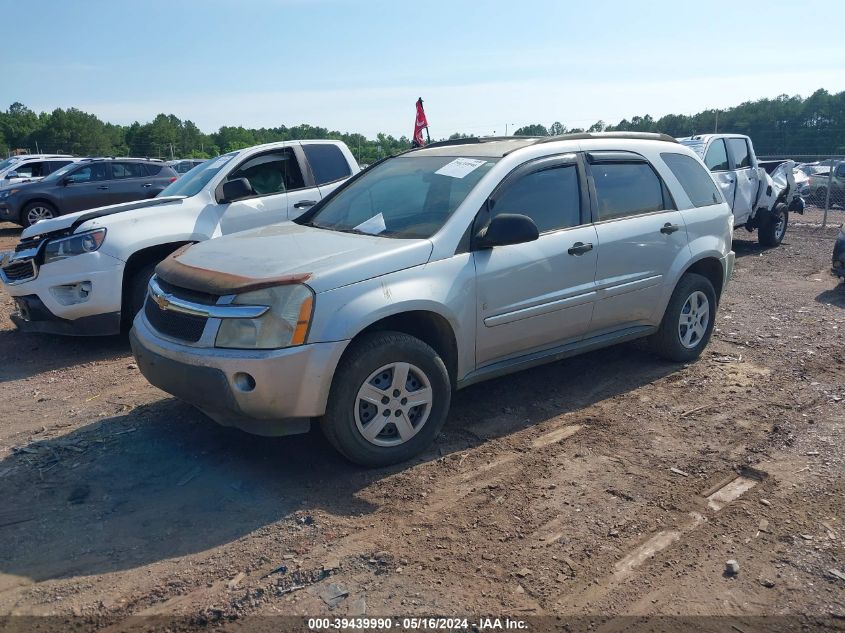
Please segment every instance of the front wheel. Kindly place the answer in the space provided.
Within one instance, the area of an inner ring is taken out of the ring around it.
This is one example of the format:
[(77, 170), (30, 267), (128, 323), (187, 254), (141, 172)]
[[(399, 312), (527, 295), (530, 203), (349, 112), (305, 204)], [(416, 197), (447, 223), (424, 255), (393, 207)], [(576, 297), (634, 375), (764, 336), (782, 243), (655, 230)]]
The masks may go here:
[(758, 240), (761, 245), (771, 247), (780, 245), (786, 233), (789, 215), (787, 205), (782, 203), (775, 206), (774, 210), (770, 213), (761, 224), (758, 231)]
[(56, 218), (57, 214), (56, 209), (48, 203), (39, 201), (28, 204), (23, 210), (21, 220), (21, 224), (26, 227), (32, 226), (39, 221)]
[(368, 467), (384, 466), (405, 461), (420, 453), (433, 441), (445, 422), (450, 405), (451, 389), (449, 377), (444, 363), (435, 350), (421, 340), (403, 333), (384, 331), (366, 335), (352, 344), (339, 365), (334, 377), (326, 412), (321, 421), (322, 430), (331, 444), (350, 461)]
[(693, 273), (687, 273), (679, 281), (671, 297), (658, 331), (650, 339), (652, 351), (665, 359), (677, 362), (690, 362), (698, 358), (710, 339), (714, 325), (717, 302), (715, 291), (712, 284), (706, 277)]

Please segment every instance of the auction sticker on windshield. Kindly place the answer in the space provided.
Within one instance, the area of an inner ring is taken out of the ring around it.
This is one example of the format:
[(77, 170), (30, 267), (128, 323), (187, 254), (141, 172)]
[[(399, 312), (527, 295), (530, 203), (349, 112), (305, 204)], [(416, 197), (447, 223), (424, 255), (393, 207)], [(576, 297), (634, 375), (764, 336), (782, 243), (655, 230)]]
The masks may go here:
[(434, 173), (456, 178), (463, 178), (486, 162), (485, 160), (462, 158), (458, 158), (445, 165)]
[(376, 215), (356, 226), (354, 230), (365, 233), (376, 235), (385, 231), (386, 227), (385, 221), (382, 213), (381, 212)]

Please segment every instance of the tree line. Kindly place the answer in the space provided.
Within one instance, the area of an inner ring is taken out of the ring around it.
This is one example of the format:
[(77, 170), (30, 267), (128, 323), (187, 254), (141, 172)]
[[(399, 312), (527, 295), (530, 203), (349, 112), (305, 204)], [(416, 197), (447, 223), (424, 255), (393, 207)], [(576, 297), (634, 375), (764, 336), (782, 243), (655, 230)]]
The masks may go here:
[[(403, 135), (398, 138), (381, 133), (371, 140), (358, 133), (341, 132), (307, 124), (266, 128), (247, 128), (240, 126), (223, 126), (215, 133), (205, 134), (191, 120), (181, 120), (173, 115), (159, 114), (150, 122), (125, 126), (104, 122), (94, 115), (72, 108), (36, 113), (17, 101), (0, 113), (0, 156), (19, 150), (88, 155), (139, 156), (161, 158), (206, 158), (256, 144), (299, 139), (330, 138), (345, 141), (361, 164), (371, 162), (410, 148), (410, 139)], [(539, 124), (524, 125), (515, 131), (515, 135), (556, 135), (571, 132), (622, 131), (661, 132), (676, 137), (720, 131), (746, 134), (753, 138), (758, 155), (818, 155), (845, 154), (845, 92), (831, 94), (824, 90), (819, 90), (808, 97), (782, 95), (776, 98), (746, 102), (724, 110), (708, 109), (693, 115), (673, 114), (654, 119), (651, 115), (635, 116), (610, 125), (600, 120), (587, 128), (568, 128), (559, 122), (546, 126)], [(450, 138), (466, 138), (467, 134), (455, 133)]]
[(678, 137), (717, 132), (728, 132), (744, 134), (752, 138), (757, 155), (784, 156), (821, 156), (845, 154), (845, 92), (831, 94), (821, 88), (808, 97), (782, 95), (775, 98), (750, 101), (724, 110), (708, 109), (693, 115), (671, 114), (656, 119), (649, 115), (637, 116), (610, 125), (600, 120), (589, 127), (568, 129), (557, 121), (547, 128), (541, 124), (523, 126), (515, 131), (515, 135), (555, 135), (565, 133), (612, 131), (658, 132)]

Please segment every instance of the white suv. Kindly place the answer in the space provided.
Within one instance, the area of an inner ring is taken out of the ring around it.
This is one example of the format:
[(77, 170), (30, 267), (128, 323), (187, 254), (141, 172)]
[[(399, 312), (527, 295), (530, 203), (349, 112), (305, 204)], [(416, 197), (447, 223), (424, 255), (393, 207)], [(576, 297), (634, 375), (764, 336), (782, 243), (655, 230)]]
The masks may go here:
[(15, 251), (0, 259), (0, 278), (16, 302), (18, 313), (10, 316), (20, 330), (78, 335), (106, 335), (120, 332), (142, 306), (149, 279), (160, 260), (184, 245), (297, 217), (359, 170), (351, 151), (341, 142), (316, 140), (273, 143), (234, 151), (207, 161), (167, 187), (155, 198), (86, 210), (40, 221), (24, 230)]
[(64, 166), (82, 159), (66, 155), (23, 155), (12, 157), (0, 162), (0, 190), (18, 183), (37, 181)]

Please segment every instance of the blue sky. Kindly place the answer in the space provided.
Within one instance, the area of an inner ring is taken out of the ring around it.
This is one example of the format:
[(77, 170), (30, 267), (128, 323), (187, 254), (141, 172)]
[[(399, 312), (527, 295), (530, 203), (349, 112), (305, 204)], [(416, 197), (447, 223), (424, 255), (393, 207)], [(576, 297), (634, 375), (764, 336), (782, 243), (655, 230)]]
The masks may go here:
[(411, 135), (416, 97), (423, 96), (433, 138), (459, 131), (482, 134), (511, 132), (514, 125), (560, 121), (570, 128), (642, 114), (687, 113), (785, 93), (805, 96), (822, 87), (834, 93), (845, 89), (845, 4), (841, 0), (760, 2), (708, 0), (591, 1), (539, 0), (506, 1), (314, 0), (147, 0), (132, 2), (74, 0), (70, 2), (45, 2), (37, 12), (29, 2), (3, 2), (2, 19), (7, 44), (0, 60), (0, 109), (17, 100), (37, 110), (76, 106), (115, 123), (145, 122), (161, 111), (190, 119), (209, 133), (222, 125), (271, 126), (306, 123), (373, 136), (379, 132)]

